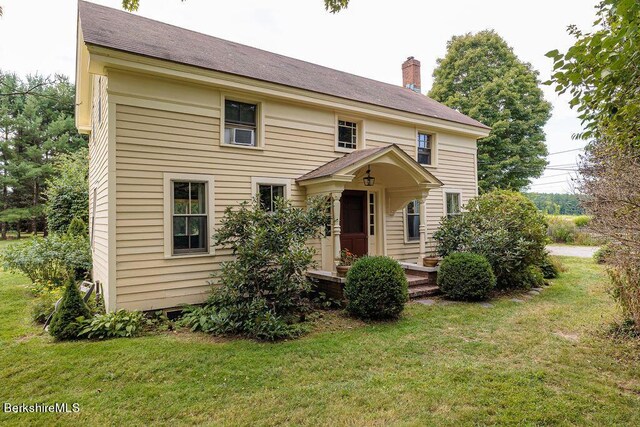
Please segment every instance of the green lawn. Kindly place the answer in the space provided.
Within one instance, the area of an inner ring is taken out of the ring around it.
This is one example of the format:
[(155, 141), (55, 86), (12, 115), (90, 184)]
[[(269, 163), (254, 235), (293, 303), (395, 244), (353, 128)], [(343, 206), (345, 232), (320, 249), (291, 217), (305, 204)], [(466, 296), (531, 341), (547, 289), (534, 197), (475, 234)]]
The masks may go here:
[(24, 287), (25, 280), (5, 273), (0, 278), (0, 402), (79, 402), (82, 410), (76, 414), (0, 414), (0, 424), (160, 425), (165, 424), (261, 425), (474, 425), (497, 424), (555, 425), (640, 425), (640, 345), (631, 341), (614, 341), (603, 334), (619, 312), (605, 292), (603, 271), (590, 260), (564, 259), (569, 271), (541, 294), (523, 303), (512, 302), (508, 296), (494, 302), (488, 309), (477, 304), (425, 305), (410, 304), (403, 318), (397, 323), (364, 325), (333, 313), (326, 315), (315, 332), (297, 341), (265, 345), (244, 340), (216, 340), (204, 335), (182, 332), (100, 342), (54, 343), (28, 320), (29, 298)]

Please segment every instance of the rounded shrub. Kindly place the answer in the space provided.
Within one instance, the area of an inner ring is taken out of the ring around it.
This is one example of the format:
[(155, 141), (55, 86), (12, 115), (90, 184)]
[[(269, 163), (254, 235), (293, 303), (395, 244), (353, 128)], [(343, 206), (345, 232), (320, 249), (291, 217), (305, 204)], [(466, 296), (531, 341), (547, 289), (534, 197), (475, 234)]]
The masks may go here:
[(362, 319), (386, 319), (397, 318), (403, 310), (408, 297), (408, 283), (403, 269), (398, 262), (388, 257), (378, 256), (360, 258), (353, 265), (347, 275), (344, 293), (348, 302), (346, 308), (348, 312)]
[(473, 301), (486, 299), (495, 287), (496, 283), (496, 278), (488, 261), (483, 255), (473, 253), (455, 252), (445, 257), (441, 263), (437, 277), (437, 283), (441, 290), (447, 298), (458, 300)]
[(539, 266), (542, 273), (544, 279), (553, 279), (558, 277), (563, 268), (562, 265), (558, 259), (551, 256), (548, 253)]

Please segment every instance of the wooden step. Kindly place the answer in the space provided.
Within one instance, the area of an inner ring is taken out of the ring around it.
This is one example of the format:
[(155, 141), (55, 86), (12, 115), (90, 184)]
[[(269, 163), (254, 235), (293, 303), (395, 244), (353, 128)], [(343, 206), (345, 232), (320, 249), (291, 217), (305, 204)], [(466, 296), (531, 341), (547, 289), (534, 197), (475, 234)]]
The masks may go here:
[(408, 288), (409, 295), (409, 299), (413, 299), (420, 298), (427, 296), (431, 296), (435, 295), (439, 293), (439, 287), (435, 285), (423, 285), (421, 286), (412, 286)]

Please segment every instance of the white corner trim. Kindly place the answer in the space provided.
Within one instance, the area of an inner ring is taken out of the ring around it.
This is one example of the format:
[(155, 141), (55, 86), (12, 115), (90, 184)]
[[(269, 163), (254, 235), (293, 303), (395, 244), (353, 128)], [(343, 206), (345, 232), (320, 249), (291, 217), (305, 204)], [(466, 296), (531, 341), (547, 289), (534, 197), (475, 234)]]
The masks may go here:
[[(214, 175), (177, 173), (163, 173), (163, 235), (164, 257), (173, 259), (189, 257), (210, 256), (215, 255), (215, 249), (212, 243), (212, 236), (214, 231), (215, 213), (215, 201), (214, 180)], [(172, 211), (172, 206), (171, 183), (175, 180), (179, 180), (199, 182), (205, 182), (207, 185), (207, 194), (208, 250), (207, 252), (195, 254), (174, 255), (172, 248), (172, 228), (173, 224)]]

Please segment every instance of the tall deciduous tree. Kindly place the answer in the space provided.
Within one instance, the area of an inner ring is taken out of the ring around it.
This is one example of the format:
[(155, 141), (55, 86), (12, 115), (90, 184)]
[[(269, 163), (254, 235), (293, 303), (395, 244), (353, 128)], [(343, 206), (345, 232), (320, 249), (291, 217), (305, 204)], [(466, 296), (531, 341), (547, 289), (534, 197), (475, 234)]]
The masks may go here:
[[(347, 8), (350, 0), (324, 0), (325, 9), (331, 13), (336, 13), (342, 10)], [(139, 9), (140, 0), (122, 0), (122, 7), (126, 10), (131, 11), (135, 11)], [(1, 15), (1, 6), (0, 8), (0, 17)], [(180, 0), (184, 2), (186, 0)]]
[(610, 273), (614, 288), (613, 294), (621, 304), (626, 316), (640, 333), (640, 65), (640, 3), (636, 0), (603, 0), (596, 8), (596, 18), (593, 32), (585, 33), (574, 26), (569, 27), (569, 33), (576, 37), (576, 43), (565, 53), (551, 51), (546, 55), (554, 59), (554, 72), (552, 79), (558, 92), (572, 94), (571, 106), (576, 107), (586, 129), (576, 137), (589, 140), (583, 161), (580, 167), (581, 179), (578, 186), (584, 195), (583, 204), (588, 212), (593, 215), (592, 226), (613, 241)]
[(492, 127), (491, 134), (478, 142), (478, 176), (481, 192), (497, 188), (520, 189), (528, 184), (532, 178), (540, 177), (545, 167), (547, 151), (543, 128), (550, 117), (551, 106), (543, 97), (543, 93), (539, 86), (538, 73), (527, 63), (520, 61), (505, 41), (496, 32), (487, 30), (478, 33), (455, 36), (448, 42), (446, 57), (439, 59), (434, 74), (434, 84), (428, 95), (436, 100)]

